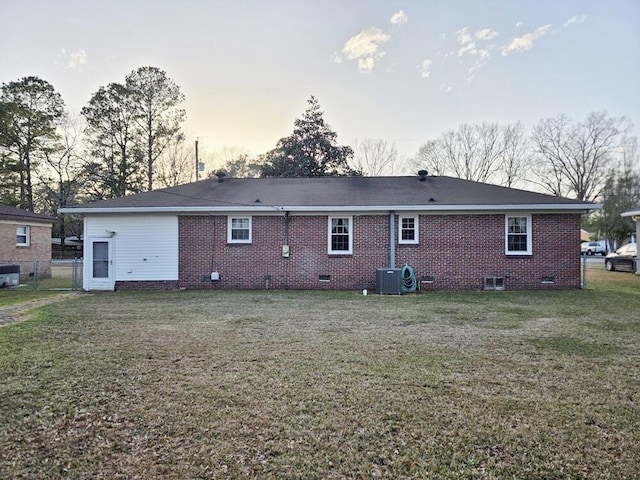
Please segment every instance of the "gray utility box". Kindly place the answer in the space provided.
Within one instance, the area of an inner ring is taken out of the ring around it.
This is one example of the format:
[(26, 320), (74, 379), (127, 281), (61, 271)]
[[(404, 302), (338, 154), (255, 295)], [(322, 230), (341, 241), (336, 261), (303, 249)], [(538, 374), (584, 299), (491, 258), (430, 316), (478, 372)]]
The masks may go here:
[(403, 282), (401, 269), (376, 269), (376, 291), (380, 294), (387, 294), (398, 295), (402, 294), (402, 290)]
[(0, 288), (4, 288), (19, 285), (20, 269), (20, 265), (0, 265)]

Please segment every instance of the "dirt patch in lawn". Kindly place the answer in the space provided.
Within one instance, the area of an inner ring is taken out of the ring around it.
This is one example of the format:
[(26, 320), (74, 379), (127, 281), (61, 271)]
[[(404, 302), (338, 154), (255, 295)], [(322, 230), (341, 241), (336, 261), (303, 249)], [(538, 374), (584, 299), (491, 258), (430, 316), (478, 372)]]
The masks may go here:
[(77, 298), (81, 293), (76, 292), (66, 293), (35, 299), (0, 307), (0, 327), (2, 327), (25, 320), (29, 318), (29, 313), (33, 310), (40, 307), (66, 301), (73, 298)]

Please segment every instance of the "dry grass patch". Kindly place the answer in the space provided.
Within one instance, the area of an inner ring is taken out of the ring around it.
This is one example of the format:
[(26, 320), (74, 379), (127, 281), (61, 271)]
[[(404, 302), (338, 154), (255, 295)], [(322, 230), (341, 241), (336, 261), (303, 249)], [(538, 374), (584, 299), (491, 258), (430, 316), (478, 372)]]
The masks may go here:
[(639, 474), (640, 446), (638, 399), (640, 394), (639, 296), (599, 286), (600, 291), (428, 294), (393, 297), (322, 292), (203, 292), (93, 294), (39, 311), (34, 320), (0, 330), (0, 450), (0, 478), (347, 478), (634, 478)]

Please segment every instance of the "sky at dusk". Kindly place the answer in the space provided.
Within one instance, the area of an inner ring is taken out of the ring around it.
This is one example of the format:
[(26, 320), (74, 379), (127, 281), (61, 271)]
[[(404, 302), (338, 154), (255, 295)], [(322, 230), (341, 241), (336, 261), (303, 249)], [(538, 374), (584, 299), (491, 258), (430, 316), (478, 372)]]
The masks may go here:
[(0, 0), (0, 82), (9, 82), (32, 74), (50, 82), (65, 100), (68, 109), (76, 114), (100, 86), (122, 81), (131, 70), (147, 65), (162, 68), (180, 87), (186, 98), (186, 132), (210, 152), (227, 146), (257, 155), (274, 148), (278, 139), (292, 133), (294, 120), (305, 111), (310, 94), (318, 97), (325, 119), (338, 134), (338, 143), (352, 145), (356, 139), (375, 138), (395, 143), (402, 158), (413, 157), (421, 144), (465, 123), (522, 121), (529, 128), (538, 120), (563, 113), (575, 120), (583, 120), (589, 112), (606, 110), (612, 116), (626, 115), (634, 122), (636, 135), (640, 124), (640, 0), (525, 1), (327, 0), (143, 1)]

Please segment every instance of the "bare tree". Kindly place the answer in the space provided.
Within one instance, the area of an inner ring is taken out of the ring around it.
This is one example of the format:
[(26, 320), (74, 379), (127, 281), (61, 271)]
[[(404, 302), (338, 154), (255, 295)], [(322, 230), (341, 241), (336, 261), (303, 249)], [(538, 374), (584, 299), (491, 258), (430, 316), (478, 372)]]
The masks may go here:
[(233, 176), (229, 172), (225, 166), (230, 162), (232, 162), (240, 158), (250, 158), (250, 152), (244, 148), (235, 146), (223, 145), (224, 146), (213, 149), (202, 149), (205, 151), (201, 154), (201, 158), (206, 158), (207, 164), (212, 166), (212, 172), (214, 173), (223, 168), (229, 176)]
[(436, 139), (427, 142), (420, 148), (411, 165), (416, 169), (425, 169), (431, 173), (438, 175), (451, 175), (473, 181), (500, 183), (506, 185), (512, 185), (518, 181), (523, 172), (524, 161), (516, 157), (525, 151), (523, 130), (521, 124), (502, 126), (496, 123), (484, 123), (477, 125), (462, 124), (456, 131), (447, 131)]
[(410, 163), (412, 169), (418, 171), (423, 169), (428, 171), (431, 175), (445, 175), (448, 173), (445, 158), (445, 150), (440, 138), (436, 140), (430, 140), (420, 147), (417, 154)]
[(501, 184), (508, 187), (512, 187), (526, 178), (530, 168), (530, 156), (529, 149), (530, 145), (525, 133), (523, 123), (517, 122), (516, 124), (504, 126), (502, 131), (503, 139), (503, 150), (501, 174), (502, 178)]
[(465, 178), (476, 181), (485, 182), (489, 181), (500, 169), (500, 161), (503, 150), (500, 134), (500, 126), (495, 123), (484, 123), (480, 125), (471, 126), (466, 124), (461, 126), (456, 136), (458, 143), (462, 146), (457, 157), (452, 157), (454, 169), (459, 177)]
[(620, 142), (630, 127), (629, 121), (623, 117), (618, 118), (610, 117), (604, 112), (590, 113), (583, 122), (573, 123), (564, 115), (542, 120), (534, 127), (532, 138), (533, 147), (537, 157), (536, 167), (537, 183), (554, 195), (575, 197), (579, 200), (591, 201), (597, 198), (603, 186), (615, 152), (620, 146)]
[(398, 154), (395, 144), (383, 139), (374, 139), (366, 138), (361, 140), (356, 140), (354, 144), (354, 155), (351, 163), (354, 169), (360, 171), (366, 176), (371, 176), (394, 175), (398, 169)]
[(172, 138), (166, 146), (157, 161), (154, 182), (163, 187), (171, 187), (187, 183), (193, 180), (195, 175), (195, 154), (192, 146), (192, 142), (186, 140), (183, 136), (179, 135)]
[(44, 152), (43, 162), (38, 172), (38, 182), (36, 190), (36, 196), (43, 212), (59, 217), (62, 221), (53, 228), (58, 231), (63, 250), (67, 227), (67, 219), (62, 215), (58, 215), (58, 209), (72, 204), (76, 199), (84, 183), (84, 163), (81, 152), (83, 130), (85, 126), (80, 117), (66, 114), (58, 121), (57, 134), (58, 141), (51, 148)]
[(640, 173), (640, 147), (638, 143), (638, 137), (634, 136), (627, 136), (625, 135), (620, 142), (618, 159), (620, 164), (623, 169), (628, 169), (635, 172)]

